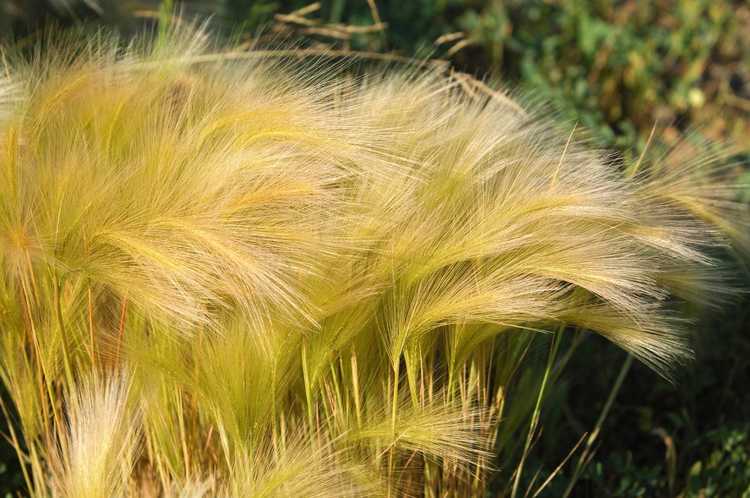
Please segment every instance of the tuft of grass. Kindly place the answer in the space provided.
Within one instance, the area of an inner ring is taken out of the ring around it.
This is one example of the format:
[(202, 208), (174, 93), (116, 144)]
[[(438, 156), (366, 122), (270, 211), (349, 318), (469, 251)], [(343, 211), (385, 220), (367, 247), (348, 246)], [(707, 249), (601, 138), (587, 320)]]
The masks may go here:
[[(559, 344), (578, 329), (599, 333), (666, 376), (691, 355), (673, 301), (727, 292), (710, 254), (747, 234), (743, 207), (733, 202), (716, 153), (684, 159), (679, 150), (645, 156), (631, 168), (618, 168), (578, 136), (480, 83), (427, 66), (374, 70), (352, 78), (353, 62), (325, 52), (300, 63), (294, 50), (216, 51), (205, 33), (176, 26), (159, 34), (157, 43), (139, 40), (124, 48), (106, 36), (53, 43), (27, 57), (9, 58), (0, 90), (0, 346), (0, 373), (17, 411), (19, 436), (13, 436), (32, 496), (482, 496), (495, 469), (516, 469), (504, 492), (516, 496), (546, 393), (555, 385)], [(555, 337), (547, 365), (538, 368), (528, 353), (539, 334)]]
[(48, 483), (52, 496), (98, 498), (121, 496), (126, 492), (135, 461), (138, 456), (137, 417), (128, 401), (127, 379), (114, 374), (104, 381), (82, 380), (75, 386), (81, 390), (68, 396), (65, 415), (67, 420), (66, 428), (57, 432), (59, 439), (56, 445), (52, 444), (50, 448), (59, 447), (58, 451), (48, 455), (49, 472)]

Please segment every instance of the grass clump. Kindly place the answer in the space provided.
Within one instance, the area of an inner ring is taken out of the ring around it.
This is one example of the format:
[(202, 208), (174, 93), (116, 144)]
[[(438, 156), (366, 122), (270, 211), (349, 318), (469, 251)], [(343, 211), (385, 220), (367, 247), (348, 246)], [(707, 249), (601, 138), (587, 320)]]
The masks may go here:
[[(134, 41), (125, 49), (103, 35), (94, 41), (53, 43), (35, 55), (9, 60), (0, 89), (0, 311), (2, 318), (0, 373), (15, 407), (13, 438), (31, 497), (188, 496), (482, 496), (494, 468), (515, 469), (503, 492), (516, 495), (545, 391), (554, 383), (559, 345), (577, 329), (599, 333), (665, 375), (691, 354), (670, 307), (675, 298), (714, 302), (722, 287), (709, 252), (733, 239), (747, 243), (732, 189), (721, 182), (721, 156), (686, 157), (680, 148), (619, 170), (583, 141), (502, 94), (433, 69), (377, 70), (355, 77), (324, 57), (304, 61), (266, 51), (213, 53), (203, 34), (179, 31), (154, 43)], [(530, 359), (531, 342), (542, 332), (554, 335), (553, 346), (541, 373)]]

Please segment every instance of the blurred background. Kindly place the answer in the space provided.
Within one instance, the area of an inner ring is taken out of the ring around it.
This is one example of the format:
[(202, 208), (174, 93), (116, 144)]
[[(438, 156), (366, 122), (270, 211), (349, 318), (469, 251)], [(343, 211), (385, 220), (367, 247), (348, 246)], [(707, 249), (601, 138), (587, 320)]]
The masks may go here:
[[(306, 46), (447, 61), (454, 69), (514, 89), (565, 121), (585, 129), (595, 145), (615, 151), (625, 162), (640, 155), (655, 125), (657, 142), (668, 147), (692, 136), (732, 144), (738, 148), (738, 196), (750, 202), (748, 161), (750, 148), (750, 2), (741, 0), (331, 0), (317, 2), (286, 0), (123, 1), (111, 0), (0, 0), (0, 46), (31, 46), (49, 26), (105, 26), (129, 36), (143, 29), (154, 29), (175, 11), (185, 18), (210, 19), (210, 30), (243, 48), (260, 39), (294, 38)], [(583, 342), (545, 406), (542, 434), (530, 463), (540, 481), (556, 469), (585, 431), (592, 430), (609, 396), (615, 400), (602, 426), (596, 451), (585, 466), (572, 497), (750, 497), (750, 299), (739, 291), (736, 300), (721, 310), (689, 310), (696, 319), (694, 344), (697, 360), (677, 371), (677, 383), (670, 384), (639, 364), (627, 371), (620, 390), (614, 388), (625, 354), (595, 338)], [(0, 496), (14, 496), (22, 483), (14, 453), (6, 446), (0, 448)], [(741, 257), (731, 263), (744, 288), (750, 289), (750, 274)], [(553, 483), (544, 496), (557, 497), (565, 491)], [(570, 475), (576, 465), (568, 465), (561, 473)]]

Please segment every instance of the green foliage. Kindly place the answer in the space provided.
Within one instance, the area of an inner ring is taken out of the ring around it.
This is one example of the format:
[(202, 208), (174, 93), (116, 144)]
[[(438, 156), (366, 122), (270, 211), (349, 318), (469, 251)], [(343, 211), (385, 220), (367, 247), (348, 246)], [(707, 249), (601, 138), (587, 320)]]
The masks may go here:
[(716, 498), (731, 497), (746, 498), (750, 496), (750, 428), (745, 425), (736, 428), (722, 427), (709, 432), (696, 440), (686, 450), (699, 452), (693, 459), (686, 459), (677, 482), (671, 484), (666, 463), (657, 461), (644, 461), (637, 449), (616, 451), (602, 449), (603, 456), (588, 467), (582, 479), (585, 483), (578, 488), (581, 496), (643, 497), (652, 496), (679, 496), (683, 498)]
[(737, 496), (741, 498), (750, 498), (750, 427), (746, 426), (735, 429), (725, 427), (709, 433), (699, 442), (711, 448), (710, 454), (703, 460), (696, 461), (690, 468), (687, 486), (685, 494), (686, 498)]
[[(525, 89), (590, 130), (600, 145), (635, 153), (640, 152), (654, 123), (671, 127), (672, 140), (690, 128), (701, 127), (713, 138), (726, 138), (749, 146), (746, 115), (750, 102), (750, 8), (741, 1), (721, 0), (653, 1), (643, 0), (620, 2), (613, 0), (548, 2), (543, 0), (477, 1), (466, 0), (418, 1), (378, 0), (379, 15), (389, 25), (384, 35), (353, 40), (353, 46), (375, 51), (394, 50), (406, 55), (448, 57), (460, 68), (481, 75), (500, 77)], [(272, 21), (273, 8), (286, 12), (307, 5), (306, 1), (252, 2), (254, 15), (247, 14), (247, 2), (227, 2), (226, 9), (232, 19), (246, 19), (248, 28)], [(359, 25), (373, 22), (367, 3), (363, 2), (323, 2), (320, 16), (323, 20)], [(464, 34), (454, 42), (435, 45), (439, 36), (455, 32)]]

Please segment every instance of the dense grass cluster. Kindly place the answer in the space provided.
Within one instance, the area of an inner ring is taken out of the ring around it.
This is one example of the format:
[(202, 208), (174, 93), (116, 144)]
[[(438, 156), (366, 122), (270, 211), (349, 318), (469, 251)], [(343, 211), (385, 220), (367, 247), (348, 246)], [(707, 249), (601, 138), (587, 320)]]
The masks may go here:
[[(714, 302), (723, 289), (707, 251), (747, 235), (736, 224), (732, 190), (720, 182), (721, 158), (673, 155), (639, 160), (621, 171), (573, 135), (478, 83), (424, 69), (378, 71), (356, 76), (325, 59), (274, 58), (270, 52), (210, 53), (202, 35), (178, 35), (123, 49), (105, 37), (84, 44), (64, 42), (7, 63), (0, 89), (0, 373), (14, 403), (12, 440), (21, 454), (29, 493), (35, 497), (192, 496), (482, 496), (496, 455), (509, 449), (511, 435), (521, 436), (541, 394), (520, 382), (530, 341), (541, 332), (555, 334), (547, 375), (560, 337), (576, 329), (597, 332), (663, 373), (690, 354), (669, 305), (674, 298)], [(506, 492), (516, 494), (524, 456)]]

